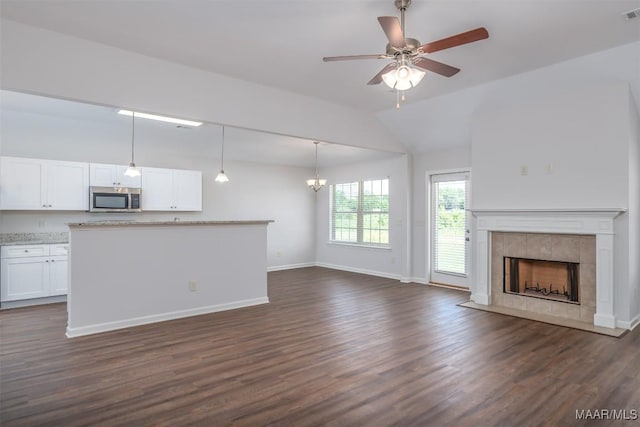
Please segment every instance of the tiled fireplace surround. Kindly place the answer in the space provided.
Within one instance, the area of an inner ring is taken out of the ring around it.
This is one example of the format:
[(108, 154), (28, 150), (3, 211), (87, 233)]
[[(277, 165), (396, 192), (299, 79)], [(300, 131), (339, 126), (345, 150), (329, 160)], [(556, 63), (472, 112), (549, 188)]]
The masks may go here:
[[(587, 322), (597, 326), (615, 329), (616, 325), (613, 302), (614, 288), (613, 272), (614, 246), (614, 219), (622, 210), (472, 210), (473, 215), (477, 218), (474, 243), (476, 280), (472, 289), (471, 299), (478, 304), (508, 307), (543, 314)], [(571, 304), (503, 293), (503, 256), (509, 256), (573, 262), (580, 262), (580, 305)]]

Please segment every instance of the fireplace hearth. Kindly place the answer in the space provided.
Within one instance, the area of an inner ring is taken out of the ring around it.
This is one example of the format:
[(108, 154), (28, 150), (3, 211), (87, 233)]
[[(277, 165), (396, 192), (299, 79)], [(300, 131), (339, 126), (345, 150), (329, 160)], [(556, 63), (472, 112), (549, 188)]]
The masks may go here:
[(579, 304), (579, 263), (524, 258), (503, 256), (503, 292), (513, 294), (575, 304)]

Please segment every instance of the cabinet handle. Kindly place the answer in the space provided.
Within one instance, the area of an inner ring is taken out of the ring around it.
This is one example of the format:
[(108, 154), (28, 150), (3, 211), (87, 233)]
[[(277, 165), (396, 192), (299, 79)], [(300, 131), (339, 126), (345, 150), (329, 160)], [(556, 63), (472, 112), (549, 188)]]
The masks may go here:
[(25, 248), (24, 252), (27, 253), (30, 251), (26, 249)]
[(48, 263), (49, 263), (49, 260), (44, 261)]
[(120, 181), (119, 183), (118, 181), (117, 185), (121, 185)]
[(56, 260), (51, 260), (52, 263), (56, 262), (54, 261)]
[(49, 203), (48, 207), (52, 207), (51, 203), (50, 205)]
[(47, 207), (46, 204), (43, 204), (42, 207)]
[(115, 186), (116, 184), (116, 182), (111, 183)]

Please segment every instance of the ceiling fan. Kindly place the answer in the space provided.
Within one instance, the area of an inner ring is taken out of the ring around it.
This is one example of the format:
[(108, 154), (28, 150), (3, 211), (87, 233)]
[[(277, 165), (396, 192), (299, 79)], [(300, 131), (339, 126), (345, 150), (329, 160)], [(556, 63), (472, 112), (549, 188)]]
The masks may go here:
[(422, 44), (416, 39), (405, 37), (405, 12), (412, 0), (395, 0), (395, 6), (401, 11), (401, 20), (394, 16), (386, 16), (378, 17), (379, 22), (389, 41), (386, 47), (386, 52), (382, 54), (323, 57), (324, 62), (363, 59), (390, 59), (395, 60), (383, 68), (369, 81), (368, 85), (380, 84), (383, 80), (390, 87), (399, 93), (415, 87), (420, 81), (427, 70), (450, 78), (461, 70), (457, 68), (422, 56), (423, 55), (489, 38), (487, 30), (482, 27), (429, 43)]

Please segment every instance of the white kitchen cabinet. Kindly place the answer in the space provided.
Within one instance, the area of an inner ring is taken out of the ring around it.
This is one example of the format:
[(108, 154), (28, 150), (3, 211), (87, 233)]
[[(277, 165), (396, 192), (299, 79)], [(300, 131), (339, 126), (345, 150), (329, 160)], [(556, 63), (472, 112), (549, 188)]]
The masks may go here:
[(3, 302), (67, 294), (68, 266), (67, 244), (59, 244), (55, 245), (28, 245), (2, 246), (0, 253), (0, 298)]
[(49, 257), (32, 257), (28, 258), (15, 258), (3, 259), (0, 266), (1, 272), (1, 293), (2, 301), (9, 301), (44, 297), (49, 296), (49, 285), (48, 276), (49, 272), (48, 263), (45, 262)]
[(202, 211), (202, 173), (199, 171), (185, 170), (173, 170), (173, 193), (174, 209), (185, 211)]
[(87, 163), (8, 157), (1, 157), (0, 162), (0, 209), (9, 210), (79, 210), (86, 211), (89, 207), (89, 168)]
[(148, 168), (142, 168), (142, 211), (202, 211), (202, 173), (199, 171), (187, 170), (179, 170), (156, 168)]
[(90, 163), (90, 186), (116, 187), (141, 188), (141, 177), (130, 177), (123, 174), (127, 170), (128, 166), (106, 164)]
[(68, 256), (51, 256), (49, 259), (49, 288), (50, 296), (61, 295), (66, 295), (68, 286)]

